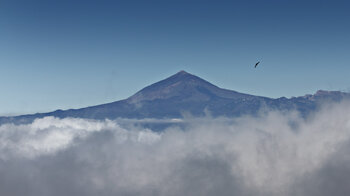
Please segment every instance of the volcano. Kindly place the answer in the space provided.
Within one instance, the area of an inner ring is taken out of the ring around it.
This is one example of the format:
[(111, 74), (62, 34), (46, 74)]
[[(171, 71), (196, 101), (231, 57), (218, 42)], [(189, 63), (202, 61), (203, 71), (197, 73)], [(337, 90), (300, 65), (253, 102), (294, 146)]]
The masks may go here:
[(28, 123), (32, 121), (36, 118), (41, 118), (47, 116), (53, 116), (61, 118), (70, 117), (93, 119), (103, 119), (130, 118), (134, 119), (155, 118), (159, 119), (178, 118), (182, 118), (187, 115), (197, 117), (209, 115), (213, 117), (223, 116), (230, 117), (235, 117), (243, 115), (256, 115), (266, 110), (274, 110), (287, 111), (294, 110), (298, 111), (304, 116), (316, 109), (319, 104), (325, 101), (339, 101), (345, 98), (350, 98), (349, 94), (338, 91), (318, 91), (313, 95), (307, 95), (299, 97), (287, 98), (283, 97), (275, 99), (271, 98), (246, 94), (217, 87), (213, 84), (201, 78), (184, 71), (181, 71), (163, 80), (148, 86), (142, 89), (127, 99), (89, 107), (77, 109), (61, 110), (45, 113), (40, 113), (10, 117), (0, 117), (0, 123), (6, 123), (10, 122), (19, 123)]

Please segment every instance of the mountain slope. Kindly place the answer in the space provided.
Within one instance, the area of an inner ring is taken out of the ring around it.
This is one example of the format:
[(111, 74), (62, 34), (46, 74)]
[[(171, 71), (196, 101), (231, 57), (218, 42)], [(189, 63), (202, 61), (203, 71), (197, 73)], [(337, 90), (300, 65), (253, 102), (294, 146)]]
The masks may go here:
[(266, 108), (282, 110), (288, 110), (295, 109), (299, 111), (304, 115), (316, 108), (318, 103), (324, 100), (333, 100), (338, 101), (344, 98), (348, 98), (349, 94), (336, 91), (319, 91), (314, 95), (308, 95), (301, 97), (295, 97), (290, 99), (284, 98), (273, 99), (265, 97), (256, 96), (245, 94), (230, 90), (220, 88), (194, 75), (188, 73), (184, 71), (181, 71), (176, 74), (144, 88), (127, 99), (105, 104), (78, 109), (62, 110), (46, 113), (41, 113), (11, 117), (0, 117), (0, 123), (10, 122), (21, 123), (25, 123), (30, 122), (34, 119), (46, 116), (54, 116), (62, 118), (67, 117), (74, 117), (95, 119), (136, 118), (180, 118), (184, 115), (203, 116), (209, 113), (213, 116), (237, 116), (245, 114), (255, 115), (262, 109)]

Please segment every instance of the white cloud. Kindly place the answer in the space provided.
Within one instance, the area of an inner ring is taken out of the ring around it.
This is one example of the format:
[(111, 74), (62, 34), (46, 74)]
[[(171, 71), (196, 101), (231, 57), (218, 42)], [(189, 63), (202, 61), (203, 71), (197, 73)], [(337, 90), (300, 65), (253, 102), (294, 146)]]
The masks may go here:
[[(72, 118), (62, 119), (51, 117), (35, 120), (32, 124), (24, 125), (5, 124), (0, 126), (0, 195), (18, 195), (23, 192), (28, 195), (229, 195), (340, 195), (349, 190), (343, 182), (327, 184), (330, 180), (350, 182), (350, 177), (341, 174), (350, 173), (350, 157), (343, 156), (350, 153), (350, 123), (349, 102), (326, 106), (308, 119), (302, 119), (295, 113), (282, 113), (272, 111), (261, 117), (244, 117), (232, 119), (222, 118), (216, 119), (206, 118), (181, 120), (182, 128), (172, 126), (161, 132), (154, 132), (148, 129), (134, 126), (120, 127), (117, 121), (98, 121)], [(161, 120), (149, 119), (139, 121), (123, 119), (123, 123), (152, 122), (161, 124)], [(163, 121), (173, 123), (173, 119)]]

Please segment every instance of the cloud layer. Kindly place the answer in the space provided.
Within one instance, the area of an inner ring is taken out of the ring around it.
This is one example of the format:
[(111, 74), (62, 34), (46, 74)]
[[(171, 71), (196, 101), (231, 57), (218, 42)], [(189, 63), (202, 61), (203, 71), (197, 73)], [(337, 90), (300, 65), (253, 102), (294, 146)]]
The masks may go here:
[(350, 131), (350, 103), (327, 105), (308, 119), (301, 119), (296, 112), (284, 113), (273, 111), (259, 117), (244, 117), (232, 119), (221, 118), (217, 119), (206, 118), (185, 120), (185, 126), (172, 126), (159, 133), (139, 126), (128, 126), (124, 129), (116, 120), (97, 121), (71, 118), (61, 119), (50, 117), (35, 120), (32, 124), (22, 125), (5, 124), (0, 126), (0, 195), (132, 195), (164, 195), (168, 196), (187, 195), (229, 195), (294, 196), (347, 195), (350, 191)]

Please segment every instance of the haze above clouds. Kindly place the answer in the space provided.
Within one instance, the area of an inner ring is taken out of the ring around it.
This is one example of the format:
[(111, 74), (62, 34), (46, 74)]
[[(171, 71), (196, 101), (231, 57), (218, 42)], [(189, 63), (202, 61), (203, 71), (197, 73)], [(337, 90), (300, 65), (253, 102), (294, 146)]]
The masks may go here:
[(350, 103), (343, 103), (326, 106), (306, 120), (301, 118), (294, 112), (283, 114), (275, 110), (259, 117), (244, 117), (233, 119), (214, 119), (208, 118), (187, 120), (187, 125), (181, 128), (174, 126), (159, 132), (140, 127), (123, 128), (115, 121), (110, 120), (100, 121), (70, 118), (62, 119), (51, 117), (35, 120), (32, 124), (22, 125), (5, 124), (0, 126), (0, 195), (215, 195), (298, 195), (302, 196), (343, 195), (350, 192), (349, 184), (350, 160)]

